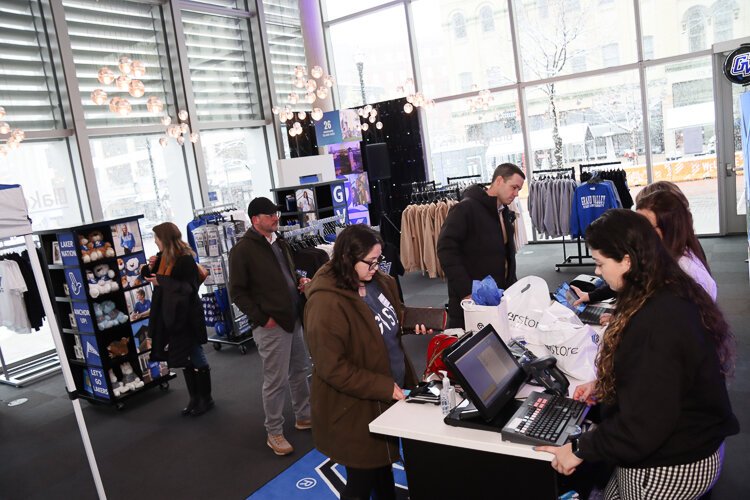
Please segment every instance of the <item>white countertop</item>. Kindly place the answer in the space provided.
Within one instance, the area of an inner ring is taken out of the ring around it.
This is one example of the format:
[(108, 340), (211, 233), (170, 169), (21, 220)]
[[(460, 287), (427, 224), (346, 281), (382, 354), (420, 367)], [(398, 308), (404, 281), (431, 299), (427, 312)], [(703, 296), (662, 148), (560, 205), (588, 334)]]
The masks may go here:
[(521, 457), (545, 461), (551, 461), (554, 456), (548, 453), (537, 452), (529, 445), (512, 443), (502, 440), (500, 433), (460, 427), (449, 426), (443, 422), (443, 417), (440, 407), (436, 405), (409, 403), (405, 401), (399, 401), (379, 417), (369, 424), (370, 432), (438, 444)]

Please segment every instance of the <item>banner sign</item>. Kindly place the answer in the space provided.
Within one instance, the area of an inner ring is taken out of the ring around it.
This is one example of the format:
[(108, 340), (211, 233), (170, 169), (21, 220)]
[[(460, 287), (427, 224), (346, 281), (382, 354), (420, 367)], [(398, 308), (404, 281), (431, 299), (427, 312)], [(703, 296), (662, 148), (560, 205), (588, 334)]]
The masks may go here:
[(88, 376), (90, 387), (86, 387), (87, 391), (98, 397), (109, 399), (110, 397), (107, 386), (104, 369), (100, 368), (96, 368), (92, 367), (88, 369)]
[(90, 365), (102, 366), (102, 364), (97, 345), (96, 337), (89, 335), (82, 335), (81, 340), (83, 348), (86, 361), (87, 364)]
[(76, 252), (76, 242), (73, 233), (59, 233), (57, 236), (63, 265), (79, 265), (79, 264)]
[(78, 331), (89, 333), (94, 333), (93, 323), (88, 304), (85, 303), (73, 302), (73, 312)]
[(85, 287), (86, 285), (82, 278), (81, 272), (79, 268), (70, 268), (65, 270), (65, 276), (68, 287), (70, 298), (74, 300), (80, 300), (85, 301), (87, 297)]
[(337, 110), (324, 113), (323, 118), (315, 123), (316, 137), (318, 146), (324, 146), (343, 142), (339, 111)]
[(723, 68), (723, 72), (726, 78), (731, 82), (735, 84), (744, 85), (750, 84), (750, 44), (743, 44), (727, 56)]

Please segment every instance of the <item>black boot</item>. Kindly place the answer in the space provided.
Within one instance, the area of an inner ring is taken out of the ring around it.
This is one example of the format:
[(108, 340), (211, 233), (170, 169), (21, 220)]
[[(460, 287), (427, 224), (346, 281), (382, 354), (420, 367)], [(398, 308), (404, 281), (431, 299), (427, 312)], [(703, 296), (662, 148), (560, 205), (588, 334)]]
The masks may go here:
[(202, 414), (209, 410), (215, 405), (211, 395), (211, 388), (210, 369), (207, 365), (206, 367), (198, 368), (196, 372), (198, 401), (191, 413), (192, 415), (197, 416)]
[(185, 379), (190, 398), (188, 405), (180, 412), (185, 416), (191, 414), (198, 403), (199, 396), (198, 394), (197, 375), (196, 370), (192, 367), (182, 369)]

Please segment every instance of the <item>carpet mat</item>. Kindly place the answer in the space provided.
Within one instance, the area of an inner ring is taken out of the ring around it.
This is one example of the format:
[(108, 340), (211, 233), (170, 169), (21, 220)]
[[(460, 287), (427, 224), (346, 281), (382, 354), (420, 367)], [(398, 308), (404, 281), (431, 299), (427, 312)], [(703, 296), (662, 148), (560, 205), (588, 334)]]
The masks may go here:
[[(346, 476), (345, 467), (333, 461), (314, 449), (289, 467), (247, 498), (247, 500), (289, 500), (290, 498), (312, 500), (330, 500), (339, 498), (346, 484)], [(408, 493), (405, 472), (402, 463), (395, 463), (393, 467), (394, 476), (396, 487), (397, 499), (402, 500), (408, 499)]]

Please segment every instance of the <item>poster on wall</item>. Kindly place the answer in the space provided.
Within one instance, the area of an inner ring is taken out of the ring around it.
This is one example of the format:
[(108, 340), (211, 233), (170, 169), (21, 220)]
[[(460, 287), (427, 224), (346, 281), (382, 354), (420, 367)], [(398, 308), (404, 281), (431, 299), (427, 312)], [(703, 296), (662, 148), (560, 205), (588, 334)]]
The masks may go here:
[(325, 146), (331, 144), (342, 143), (342, 133), (340, 119), (338, 110), (337, 110), (324, 113), (323, 118), (315, 123), (316, 137), (318, 146)]
[(117, 256), (129, 255), (130, 254), (144, 250), (143, 249), (139, 227), (137, 221), (130, 221), (123, 223), (117, 224), (110, 227), (115, 250)]
[(362, 135), (360, 127), (360, 118), (356, 109), (345, 109), (339, 111), (342, 140), (341, 142), (352, 142), (356, 141), (358, 142), (362, 140)]
[(367, 175), (365, 172), (342, 176), (345, 180), (346, 201), (349, 220), (349, 224), (370, 224), (369, 210), (367, 205), (370, 201), (369, 185)]
[(364, 172), (361, 150), (359, 142), (346, 142), (340, 144), (328, 145), (326, 149), (327, 153), (333, 156), (335, 171), (338, 179), (340, 176)]

